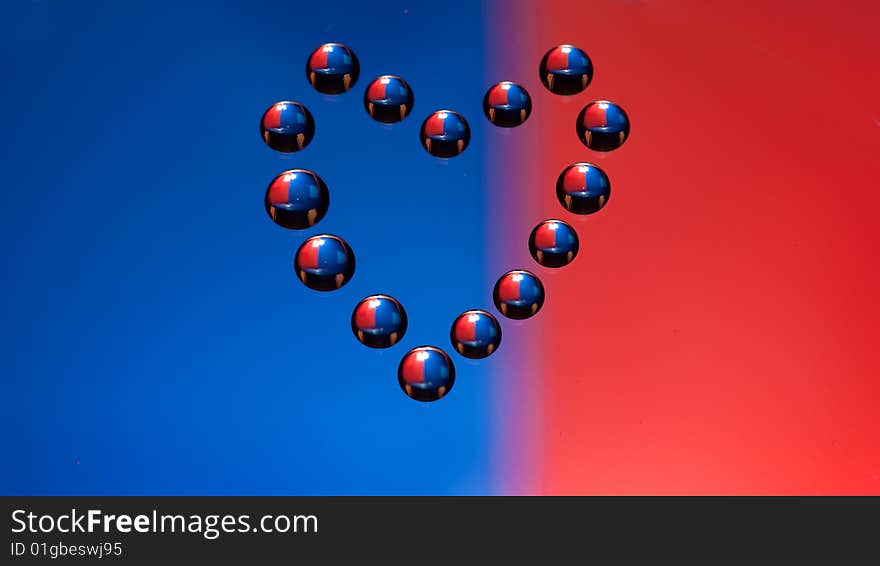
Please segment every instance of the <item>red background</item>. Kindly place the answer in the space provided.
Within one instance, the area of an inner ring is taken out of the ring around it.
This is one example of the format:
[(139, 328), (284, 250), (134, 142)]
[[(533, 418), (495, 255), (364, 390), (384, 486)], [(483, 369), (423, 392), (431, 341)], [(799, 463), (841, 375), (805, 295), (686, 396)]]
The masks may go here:
[[(498, 25), (492, 32), (487, 58), (529, 88), (535, 104), (529, 138), (512, 137), (493, 151), (499, 165), (488, 181), (498, 195), (509, 182), (518, 182), (526, 196), (495, 214), (489, 236), (525, 241), (531, 227), (543, 218), (560, 217), (574, 224), (581, 237), (581, 254), (572, 265), (553, 273), (538, 267), (549, 294), (543, 311), (521, 331), (516, 325), (505, 337), (519, 356), (498, 367), (496, 413), (502, 437), (496, 467), (506, 492), (558, 494), (880, 494), (880, 446), (877, 324), (880, 113), (878, 70), (880, 5), (875, 2), (748, 2), (671, 1), (665, 2), (614, 1), (519, 3), (512, 16), (515, 26)], [(554, 198), (553, 183), (564, 166), (578, 160), (594, 161), (608, 172), (613, 186), (609, 204), (598, 214), (579, 218), (565, 212)], [(631, 136), (623, 148), (605, 155), (586, 150), (574, 135), (575, 116), (585, 103), (602, 97), (617, 101), (628, 111), (632, 124)], [(595, 79), (585, 92), (573, 97), (552, 96), (538, 83), (537, 64), (546, 49), (564, 41), (584, 48), (594, 61)], [(521, 250), (500, 257), (498, 265), (526, 261)], [(510, 381), (514, 367), (527, 377)], [(512, 156), (518, 162), (516, 174), (508, 171)]]

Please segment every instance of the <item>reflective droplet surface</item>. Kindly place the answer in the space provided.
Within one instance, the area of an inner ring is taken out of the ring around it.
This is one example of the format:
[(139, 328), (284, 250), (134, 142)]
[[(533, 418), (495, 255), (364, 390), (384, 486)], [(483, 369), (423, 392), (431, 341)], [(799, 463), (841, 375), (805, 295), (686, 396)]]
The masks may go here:
[(541, 60), (539, 67), (539, 73), (540, 79), (544, 85), (550, 92), (560, 95), (572, 95), (582, 92), (591, 82), (593, 75), (593, 68), (591, 60), (582, 49), (568, 44), (563, 44), (550, 49)]
[(461, 114), (450, 110), (441, 110), (433, 113), (424, 120), (420, 132), (421, 145), (433, 156), (443, 158), (448, 158), (456, 156), (462, 153), (468, 145), (470, 140), (470, 129), (468, 123)]
[(269, 107), (263, 114), (260, 125), (261, 138), (270, 148), (281, 152), (290, 153), (302, 150), (311, 142), (315, 131), (315, 124), (312, 115), (304, 105), (293, 101), (280, 101)]
[(451, 326), (450, 337), (454, 349), (463, 356), (473, 359), (482, 359), (496, 351), (500, 345), (502, 336), (500, 324), (496, 318), (485, 310), (473, 309), (464, 312), (457, 317)]
[(525, 122), (531, 113), (532, 107), (531, 99), (525, 88), (518, 84), (510, 81), (502, 81), (490, 87), (483, 99), (483, 109), (486, 116), (496, 126), (508, 128), (517, 126)]
[(401, 303), (388, 295), (379, 294), (366, 297), (357, 304), (352, 314), (351, 321), (351, 328), (358, 341), (371, 348), (387, 348), (399, 342), (405, 334), (407, 327), (407, 315)]
[(434, 401), (441, 398), (447, 394), (453, 386), (455, 378), (455, 368), (451, 359), (442, 349), (432, 346), (421, 346), (412, 349), (403, 356), (398, 368), (398, 381), (401, 388), (412, 399), (425, 402)]
[(579, 250), (579, 241), (577, 233), (572, 226), (562, 220), (550, 219), (539, 223), (532, 231), (529, 238), (529, 247), (532, 257), (543, 267), (558, 268), (567, 265), (573, 261)]
[(577, 117), (576, 128), (577, 134), (582, 143), (592, 150), (604, 152), (616, 149), (622, 145), (628, 137), (630, 130), (630, 125), (628, 117), (624, 110), (615, 103), (605, 100), (601, 100), (590, 103), (583, 108)]
[(364, 95), (364, 106), (370, 116), (377, 121), (384, 123), (394, 123), (402, 121), (412, 111), (414, 104), (414, 95), (409, 85), (402, 78), (391, 75), (383, 75), (373, 80), (368, 86)]
[(329, 206), (329, 192), (325, 183), (316, 173), (302, 169), (294, 169), (283, 172), (275, 177), (268, 187), (264, 199), (265, 209), (270, 218), (278, 225), (290, 229), (303, 229), (313, 226), (325, 216)]
[(501, 276), (496, 283), (493, 292), (493, 298), (496, 308), (507, 318), (518, 320), (530, 318), (539, 312), (544, 303), (545, 293), (543, 285), (537, 276), (526, 270), (512, 270)]
[(604, 171), (595, 165), (584, 162), (577, 162), (566, 167), (558, 177), (556, 185), (556, 193), (560, 204), (570, 212), (583, 215), (595, 213), (606, 205), (610, 197), (611, 185), (608, 177)]
[(298, 278), (308, 287), (317, 291), (330, 291), (340, 288), (353, 278), (355, 267), (355, 257), (352, 249), (344, 240), (334, 235), (323, 234), (308, 238), (298, 249), (294, 258), (294, 268)]
[(308, 58), (306, 65), (306, 76), (312, 86), (321, 93), (330, 95), (343, 93), (351, 89), (355, 84), (359, 76), (359, 62), (353, 51), (347, 46), (337, 43), (326, 43), (315, 49)]

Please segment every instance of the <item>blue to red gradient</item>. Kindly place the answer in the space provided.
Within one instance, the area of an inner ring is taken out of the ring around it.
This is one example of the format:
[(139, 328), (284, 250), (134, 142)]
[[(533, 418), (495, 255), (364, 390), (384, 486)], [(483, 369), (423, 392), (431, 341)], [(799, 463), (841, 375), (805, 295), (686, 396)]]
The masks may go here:
[[(876, 72), (878, 7), (875, 1), (738, 2), (589, 0), (375, 4), (341, 0), (322, 3), (107, 3), (86, 8), (73, 3), (9, 2), (0, 5), (0, 47), (6, 66), (1, 180), (5, 195), (2, 363), (0, 493), (15, 494), (669, 494), (880, 494), (880, 353), (876, 344), (880, 186), (880, 80)], [(528, 321), (499, 317), (504, 339), (497, 353), (476, 361), (452, 352), (450, 325), (465, 309), (493, 310), (493, 285), (504, 272), (528, 267), (546, 286), (547, 303)], [(333, 203), (319, 225), (300, 231), (278, 229), (265, 212), (266, 185), (280, 172), (300, 168), (318, 172), (330, 188)], [(306, 237), (336, 233), (353, 247), (358, 271), (344, 287), (325, 294), (297, 281), (292, 255)], [(452, 354), (455, 386), (434, 402), (418, 403), (402, 394), (397, 371), (405, 351), (432, 343)], [(387, 349), (366, 348), (351, 337), (351, 314), (360, 298), (384, 292), (405, 304), (409, 325), (401, 342)], [(261, 114), (277, 100), (298, 100), (315, 116), (315, 138), (303, 150), (284, 155), (267, 148), (257, 135)], [(630, 138), (614, 152), (593, 152), (577, 139), (578, 113), (594, 99), (618, 102), (631, 120)], [(302, 71), (313, 49), (329, 41), (352, 47), (362, 76), (347, 93), (321, 94)], [(377, 123), (363, 108), (368, 81), (385, 74), (404, 77), (418, 99), (416, 116), (393, 124)], [(579, 258), (561, 270), (536, 266), (527, 244), (532, 227), (549, 218), (570, 222), (579, 235)], [(418, 144), (423, 118), (446, 107), (461, 113), (470, 125), (470, 147), (453, 159), (436, 159)], [(486, 90), (503, 80), (519, 83), (531, 94), (529, 119), (509, 130), (481, 117)], [(575, 215), (555, 191), (560, 171), (582, 161), (607, 172), (615, 198), (572, 189), (573, 197), (597, 197)], [(589, 76), (552, 80), (567, 96), (547, 90), (538, 66), (549, 49), (570, 43), (590, 57)]]
[[(505, 350), (493, 381), (507, 383), (494, 412), (507, 439), (495, 467), (508, 493), (610, 493), (837, 494), (880, 493), (880, 350), (876, 346), (876, 321), (880, 319), (877, 210), (880, 206), (880, 76), (874, 70), (880, 47), (876, 26), (880, 5), (871, 1), (743, 2), (568, 1), (511, 4), (507, 28), (491, 31), (486, 69), (494, 79), (520, 80), (534, 95), (534, 114), (516, 138), (487, 134), (485, 145), (492, 198), (515, 193), (512, 203), (493, 215), (488, 241), (521, 242), (528, 228), (544, 218), (563, 214), (582, 236), (579, 259), (558, 273), (538, 267), (549, 297), (541, 314), (522, 328), (505, 329)], [(600, 213), (579, 217), (560, 210), (551, 185), (565, 165), (584, 159), (608, 172), (615, 195)], [(534, 66), (546, 50), (562, 41), (582, 47), (591, 57), (595, 76), (583, 94), (561, 98), (540, 87)], [(632, 123), (631, 139), (610, 153), (590, 152), (574, 136), (573, 120), (587, 102), (611, 98), (625, 109)], [(504, 246), (490, 252), (499, 273), (526, 260), (524, 246)], [(528, 29), (509, 42), (509, 29)]]

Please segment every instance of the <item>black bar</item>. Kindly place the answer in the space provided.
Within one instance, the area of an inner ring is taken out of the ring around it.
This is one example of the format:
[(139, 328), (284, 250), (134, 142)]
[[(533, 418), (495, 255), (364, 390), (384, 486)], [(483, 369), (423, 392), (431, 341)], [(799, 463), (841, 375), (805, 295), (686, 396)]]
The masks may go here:
[[(531, 554), (530, 562), (540, 564), (588, 563), (603, 556), (615, 563), (649, 559), (651, 563), (690, 556), (713, 563), (734, 556), (754, 559), (751, 563), (762, 563), (771, 558), (787, 563), (797, 557), (837, 564), (878, 562), (877, 534), (880, 523), (880, 498), (829, 498), (489, 497), (3, 497), (7, 542), (3, 564), (46, 563), (62, 560), (132, 564), (208, 563), (213, 564), (306, 564), (345, 563), (382, 564), (391, 559), (416, 563), (425, 558), (469, 565), (481, 556), (496, 564), (503, 560), (518, 564)], [(95, 511), (92, 532), (63, 533), (74, 520), (87, 532), (91, 510)], [(51, 532), (29, 532), (32, 528), (55, 529)], [(134, 532), (135, 526), (148, 532)]]

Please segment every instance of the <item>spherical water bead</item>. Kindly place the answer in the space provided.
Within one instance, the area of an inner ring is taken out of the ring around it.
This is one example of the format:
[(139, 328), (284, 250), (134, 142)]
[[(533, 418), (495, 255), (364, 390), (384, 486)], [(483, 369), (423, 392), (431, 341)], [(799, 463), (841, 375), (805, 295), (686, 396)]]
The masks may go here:
[(336, 236), (325, 234), (310, 237), (300, 246), (295, 255), (294, 262), (294, 269), (300, 280), (308, 287), (317, 291), (329, 291), (337, 289), (346, 284), (352, 278), (355, 268), (355, 257), (352, 249), (344, 240)]
[(561, 220), (551, 219), (539, 223), (532, 231), (529, 238), (529, 247), (532, 257), (541, 265), (545, 267), (556, 268), (562, 267), (572, 262), (578, 253), (579, 247), (578, 235), (572, 226)]
[(514, 127), (524, 123), (529, 116), (532, 108), (531, 98), (525, 88), (518, 84), (510, 81), (502, 81), (492, 86), (487, 92), (483, 100), (483, 107), (486, 117), (496, 126), (508, 128)]
[(450, 338), (454, 348), (463, 356), (473, 359), (481, 359), (488, 356), (498, 349), (502, 336), (500, 324), (494, 316), (486, 311), (474, 309), (466, 311), (458, 316), (453, 323), (450, 332)]
[(470, 131), (468, 123), (461, 114), (450, 110), (439, 110), (427, 117), (421, 126), (420, 135), (421, 142), (428, 152), (435, 157), (448, 158), (456, 156), (462, 153), (470, 142)]
[(279, 152), (291, 153), (304, 149), (311, 141), (314, 135), (315, 127), (314, 119), (306, 107), (298, 102), (288, 101), (281, 101), (274, 104), (265, 111), (262, 117), (260, 127), (262, 140), (271, 148)]
[(404, 355), (398, 367), (398, 381), (401, 388), (408, 396), (416, 400), (425, 402), (434, 401), (446, 395), (453, 386), (455, 378), (455, 369), (451, 358), (441, 349), (431, 346), (420, 346), (411, 350)]
[(366, 297), (357, 304), (352, 314), (351, 321), (351, 328), (358, 341), (371, 348), (387, 348), (397, 343), (405, 334), (408, 322), (406, 313), (401, 303), (388, 295), (377, 294)]
[(590, 149), (604, 152), (613, 150), (621, 146), (629, 136), (630, 124), (627, 115), (623, 109), (615, 103), (605, 100), (601, 100), (590, 103), (583, 108), (577, 117), (576, 128), (578, 138)]
[(325, 183), (316, 173), (302, 169), (293, 169), (283, 172), (275, 177), (268, 187), (265, 195), (264, 202), (267, 213), (274, 222), (280, 226), (290, 229), (303, 229), (313, 226), (323, 218), (329, 208), (329, 192)]
[(584, 162), (577, 162), (566, 167), (558, 177), (556, 185), (556, 193), (559, 201), (565, 209), (576, 214), (591, 214), (600, 210), (609, 201), (611, 188), (609, 178), (603, 170), (595, 165)]
[(573, 95), (581, 92), (586, 89), (592, 79), (593, 73), (592, 62), (585, 52), (579, 48), (568, 44), (563, 44), (550, 49), (541, 60), (539, 67), (539, 75), (543, 84), (550, 92), (560, 95)]
[(399, 77), (391, 75), (383, 75), (373, 80), (368, 86), (364, 95), (364, 106), (370, 116), (377, 121), (384, 123), (393, 123), (400, 122), (410, 114), (414, 105), (414, 95), (408, 83)]
[(493, 298), (496, 308), (507, 318), (518, 320), (526, 319), (535, 315), (542, 308), (545, 298), (545, 293), (543, 285), (536, 275), (526, 270), (513, 270), (506, 273), (499, 278), (493, 290)]
[(359, 62), (353, 51), (347, 46), (336, 43), (327, 43), (320, 46), (311, 53), (306, 64), (306, 75), (311, 85), (318, 91), (324, 94), (339, 94), (350, 90), (356, 82), (359, 76)]

